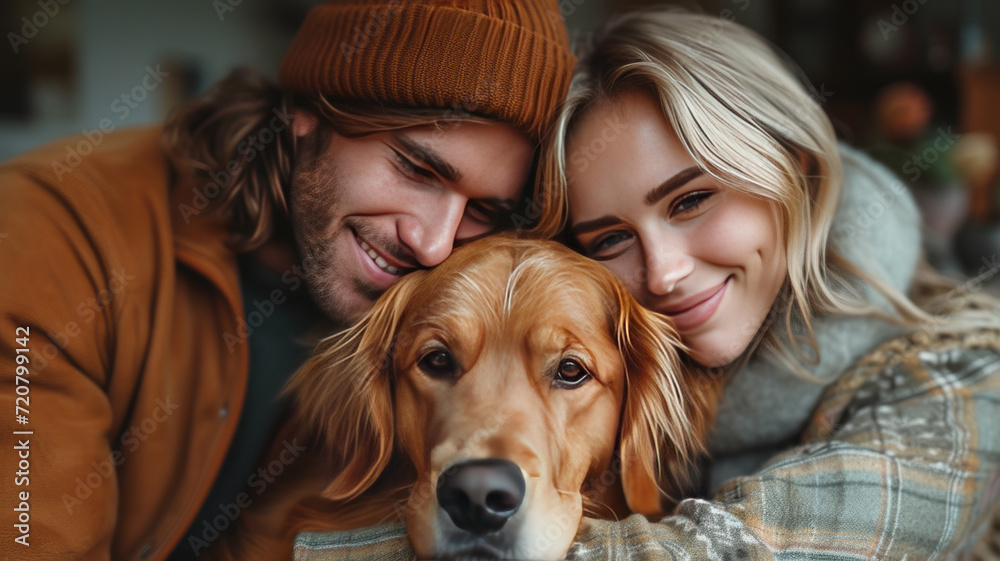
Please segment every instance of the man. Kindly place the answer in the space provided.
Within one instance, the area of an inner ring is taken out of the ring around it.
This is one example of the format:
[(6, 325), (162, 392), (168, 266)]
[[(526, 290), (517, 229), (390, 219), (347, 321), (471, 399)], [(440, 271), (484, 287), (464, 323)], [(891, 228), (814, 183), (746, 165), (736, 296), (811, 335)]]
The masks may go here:
[(402, 274), (439, 264), (456, 244), (503, 227), (523, 208), (536, 146), (567, 87), (573, 63), (556, 0), (356, 1), (328, 2), (310, 12), (284, 60), (278, 88), (251, 72), (237, 72), (177, 112), (164, 127), (110, 133), (74, 169), (55, 168), (71, 138), (39, 149), (0, 166), (0, 261), (5, 272), (0, 280), (0, 367), (8, 411), (22, 407), (4, 427), (15, 433), (15, 453), (3, 462), (10, 476), (2, 487), (4, 549), (25, 558), (98, 559), (205, 559), (229, 553), (250, 559), (306, 490), (292, 490), (309, 470), (308, 444), (279, 431), (282, 417), (276, 394), (318, 332), (350, 323)]

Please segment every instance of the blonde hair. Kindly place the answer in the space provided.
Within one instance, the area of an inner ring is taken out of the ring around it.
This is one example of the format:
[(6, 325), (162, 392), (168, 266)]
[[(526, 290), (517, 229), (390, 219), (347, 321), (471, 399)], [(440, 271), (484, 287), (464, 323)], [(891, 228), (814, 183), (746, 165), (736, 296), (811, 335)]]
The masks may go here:
[[(730, 21), (672, 9), (659, 8), (634, 12), (610, 23), (594, 40), (589, 52), (582, 56), (568, 96), (544, 149), (540, 179), (545, 210), (537, 228), (543, 235), (562, 233), (568, 221), (566, 140), (583, 114), (599, 104), (613, 102), (624, 91), (641, 91), (649, 94), (661, 105), (664, 116), (694, 161), (707, 173), (729, 188), (769, 201), (774, 210), (786, 253), (788, 277), (769, 317), (744, 355), (744, 359), (759, 343), (775, 350), (782, 361), (802, 374), (801, 360), (817, 362), (820, 354), (811, 319), (828, 314), (877, 316), (914, 329), (930, 321), (930, 316), (899, 291), (850, 264), (827, 243), (844, 177), (833, 127), (818, 102), (805, 87), (800, 72), (757, 34)], [(896, 314), (888, 315), (872, 305), (864, 295), (864, 283), (874, 288), (891, 303)], [(769, 327), (778, 319), (784, 324), (784, 333)], [(792, 337), (791, 349), (784, 339)]]
[[(312, 147), (320, 152), (325, 148), (330, 129), (347, 138), (417, 126), (445, 127), (460, 122), (484, 122), (490, 119), (476, 114), (477, 100), (451, 108), (394, 107), (381, 104), (338, 100), (334, 102), (321, 95), (290, 95), (258, 72), (247, 68), (238, 68), (204, 93), (182, 105), (169, 116), (164, 127), (162, 143), (174, 169), (182, 176), (206, 183), (213, 181), (212, 174), (234, 169), (212, 200), (211, 210), (225, 214), (230, 225), (231, 245), (239, 251), (250, 251), (267, 241), (287, 220), (287, 204), (298, 145), (288, 122), (277, 131), (272, 125), (276, 114), (281, 118), (294, 108), (306, 109), (319, 117), (318, 140)], [(272, 134), (260, 150), (249, 150), (246, 142), (271, 127)], [(525, 198), (535, 195), (525, 192)]]

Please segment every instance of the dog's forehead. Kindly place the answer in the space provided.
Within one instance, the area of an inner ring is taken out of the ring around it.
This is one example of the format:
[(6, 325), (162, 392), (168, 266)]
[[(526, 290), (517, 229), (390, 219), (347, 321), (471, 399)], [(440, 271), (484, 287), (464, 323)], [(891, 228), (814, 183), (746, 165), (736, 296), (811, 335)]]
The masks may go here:
[(512, 318), (541, 317), (548, 315), (576, 316), (579, 321), (593, 321), (618, 307), (618, 294), (606, 270), (557, 244), (525, 245), (523, 240), (508, 240), (521, 243), (514, 245), (488, 245), (481, 251), (459, 253), (427, 277), (414, 311), (417, 317), (452, 313), (478, 315), (482, 320), (494, 323), (504, 322)]
[(620, 318), (621, 294), (612, 276), (598, 264), (585, 259), (563, 247), (550, 244), (535, 246), (522, 244), (514, 247), (503, 245), (467, 255), (458, 263), (451, 263), (430, 272), (401, 321), (402, 328), (398, 341), (414, 352), (428, 341), (436, 340), (467, 356), (476, 356), (491, 349), (506, 353), (514, 345), (546, 356), (574, 348), (604, 355), (617, 349), (617, 329)]

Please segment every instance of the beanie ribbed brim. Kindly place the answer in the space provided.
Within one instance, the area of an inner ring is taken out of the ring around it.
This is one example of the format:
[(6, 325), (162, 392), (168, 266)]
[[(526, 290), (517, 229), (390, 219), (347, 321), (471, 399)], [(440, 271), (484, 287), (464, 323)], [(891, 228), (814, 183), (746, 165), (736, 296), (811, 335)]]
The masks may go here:
[[(457, 108), (510, 123), (537, 139), (541, 136), (559, 102), (565, 96), (574, 62), (564, 39), (546, 37), (516, 23), (458, 8), (420, 4), (402, 6), (398, 4), (324, 5), (313, 8), (291, 46), (281, 67), (280, 80), (286, 90), (302, 93), (321, 93), (332, 99), (362, 100), (418, 107)], [(561, 18), (557, 8), (550, 16)]]

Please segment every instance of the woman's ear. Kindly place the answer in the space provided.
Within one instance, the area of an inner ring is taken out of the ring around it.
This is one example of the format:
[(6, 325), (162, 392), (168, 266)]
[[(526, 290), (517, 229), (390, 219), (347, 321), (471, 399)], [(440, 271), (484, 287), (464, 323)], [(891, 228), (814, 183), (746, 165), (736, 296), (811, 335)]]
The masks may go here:
[(642, 308), (625, 293), (619, 297), (621, 309), (618, 331), (618, 341), (626, 369), (625, 403), (620, 429), (620, 450), (622, 486), (627, 503), (631, 511), (649, 516), (661, 515), (665, 512), (664, 499), (678, 500), (677, 495), (690, 483), (690, 472), (698, 455), (704, 451), (704, 440), (714, 415), (718, 383), (691, 369), (684, 369), (677, 350), (683, 345), (668, 318)]
[(293, 376), (285, 390), (295, 398), (299, 425), (308, 434), (317, 435), (338, 474), (322, 494), (333, 500), (349, 500), (357, 497), (369, 488), (385, 470), (394, 450), (393, 373), (393, 347), (399, 322), (423, 275), (419, 270), (403, 278), (387, 291), (355, 326), (331, 336), (319, 343), (312, 356)]

